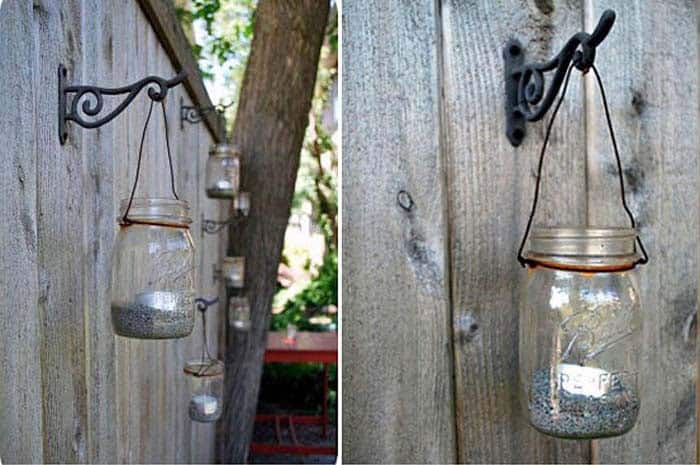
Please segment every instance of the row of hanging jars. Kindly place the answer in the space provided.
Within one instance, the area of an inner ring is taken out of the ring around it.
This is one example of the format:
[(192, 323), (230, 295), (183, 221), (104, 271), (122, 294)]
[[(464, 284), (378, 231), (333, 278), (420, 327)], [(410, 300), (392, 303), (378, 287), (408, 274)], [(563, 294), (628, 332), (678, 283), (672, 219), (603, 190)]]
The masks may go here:
[[(178, 199), (172, 182), (175, 199), (153, 198), (134, 198), (138, 175), (131, 197), (121, 202), (119, 231), (116, 238), (113, 254), (111, 310), (114, 332), (120, 336), (144, 339), (165, 339), (187, 337), (194, 327), (195, 277), (195, 248), (189, 226), (192, 221), (187, 202)], [(191, 395), (188, 412), (191, 419), (198, 422), (214, 422), (221, 416), (223, 395), (223, 363), (210, 357), (187, 363), (183, 371), (188, 379)], [(218, 199), (235, 199), (239, 190), (240, 153), (228, 144), (215, 144), (209, 152), (205, 182), (207, 196)], [(230, 284), (243, 287), (244, 261), (243, 257), (231, 257), (223, 262)], [(229, 314), (247, 319), (238, 325), (249, 326), (250, 316), (246, 298), (245, 302), (233, 299), (228, 306)], [(206, 331), (203, 327), (205, 349), (207, 346)], [(249, 207), (249, 197), (241, 200)], [(168, 151), (172, 174), (172, 160)]]
[(245, 257), (225, 257), (222, 261), (222, 265), (220, 270), (220, 274), (223, 278), (232, 295), (229, 299), (228, 308), (228, 322), (231, 327), (237, 330), (245, 331), (249, 330), (251, 325), (250, 314), (250, 305), (247, 297), (243, 295), (245, 284), (244, 278), (245, 272)]

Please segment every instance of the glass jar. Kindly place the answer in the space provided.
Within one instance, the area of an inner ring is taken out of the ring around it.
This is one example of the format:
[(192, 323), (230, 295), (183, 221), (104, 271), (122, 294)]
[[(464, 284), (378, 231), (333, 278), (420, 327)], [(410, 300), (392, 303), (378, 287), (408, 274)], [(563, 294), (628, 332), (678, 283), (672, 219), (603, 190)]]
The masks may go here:
[(227, 285), (228, 286), (234, 288), (244, 288), (244, 277), (245, 257), (225, 257), (222, 261), (222, 273)]
[(234, 199), (233, 206), (235, 212), (239, 213), (243, 216), (248, 216), (250, 212), (250, 193), (248, 192), (240, 191)]
[(209, 157), (206, 164), (206, 174), (205, 183), (207, 196), (211, 198), (229, 199), (233, 199), (238, 192), (239, 187), (240, 167), (240, 152), (231, 145), (224, 143), (219, 143), (212, 146), (209, 151)]
[(524, 297), (521, 302), (519, 341), (520, 380), (524, 413), (533, 427), (546, 434), (562, 438), (579, 439), (603, 438), (624, 434), (634, 426), (640, 410), (639, 360), (641, 345), (641, 320), (640, 303), (633, 270), (639, 258), (635, 250), (636, 231), (630, 228), (607, 228), (585, 229), (563, 228), (534, 228), (530, 240), (530, 250), (526, 257), (529, 265)]
[[(187, 201), (158, 198), (134, 198), (129, 213), (127, 222), (121, 221), (113, 252), (111, 308), (112, 322), (115, 333), (121, 336), (146, 339), (161, 339), (185, 337), (190, 334), (194, 326), (195, 268), (195, 249), (189, 228), (191, 222)], [(121, 201), (121, 211), (124, 212), (128, 204), (128, 199)]]
[(239, 297), (235, 296), (229, 298), (229, 306), (228, 310), (229, 320), (229, 325), (238, 330), (247, 330), (251, 328), (250, 307), (247, 297)]
[(219, 419), (222, 413), (224, 366), (222, 362), (218, 360), (198, 360), (188, 362), (184, 368), (184, 372), (187, 377), (190, 391), (190, 400), (188, 408), (189, 417), (193, 421), (205, 423), (213, 422)]

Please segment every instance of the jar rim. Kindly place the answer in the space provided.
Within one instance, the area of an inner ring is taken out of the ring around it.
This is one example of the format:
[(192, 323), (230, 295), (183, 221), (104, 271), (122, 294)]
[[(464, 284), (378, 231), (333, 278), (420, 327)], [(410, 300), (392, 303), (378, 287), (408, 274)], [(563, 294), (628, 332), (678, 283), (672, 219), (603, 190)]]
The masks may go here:
[(213, 157), (226, 158), (236, 158), (240, 157), (241, 153), (237, 146), (227, 143), (217, 143), (210, 146), (209, 155)]
[(533, 264), (553, 268), (576, 271), (599, 272), (621, 271), (634, 268), (640, 259), (636, 246), (637, 233), (636, 229), (628, 227), (534, 227), (530, 237), (529, 248), (525, 259)]
[(206, 360), (198, 359), (196, 360), (192, 360), (186, 363), (183, 371), (188, 375), (200, 378), (207, 378), (223, 376), (224, 368), (224, 364), (220, 360), (212, 359)]
[[(169, 198), (155, 197), (135, 197), (131, 203), (131, 207), (128, 213), (128, 219), (137, 222), (151, 223), (169, 226), (188, 226), (192, 221), (189, 212), (189, 205), (187, 201)], [(120, 215), (118, 219), (120, 223), (124, 223), (123, 217), (129, 204), (129, 198), (120, 200)]]

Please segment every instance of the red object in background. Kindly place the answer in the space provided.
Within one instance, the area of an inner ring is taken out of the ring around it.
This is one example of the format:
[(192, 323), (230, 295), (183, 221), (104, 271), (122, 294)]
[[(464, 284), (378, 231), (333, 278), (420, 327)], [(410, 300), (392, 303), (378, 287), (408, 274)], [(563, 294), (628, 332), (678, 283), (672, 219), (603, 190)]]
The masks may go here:
[[(323, 402), (321, 415), (287, 415), (261, 414), (256, 416), (256, 422), (264, 422), (275, 421), (277, 444), (268, 444), (252, 443), (249, 450), (253, 453), (283, 453), (307, 455), (328, 455), (337, 453), (337, 447), (327, 447), (298, 444), (294, 424), (321, 424), (323, 437), (327, 437), (328, 411), (328, 371), (330, 364), (337, 364), (337, 349), (338, 345), (337, 332), (298, 332), (294, 344), (289, 344), (286, 340), (286, 331), (269, 333), (264, 359), (265, 363), (324, 363), (323, 382)], [(281, 422), (283, 418), (288, 422), (290, 434), (292, 438), (292, 444), (281, 444)]]

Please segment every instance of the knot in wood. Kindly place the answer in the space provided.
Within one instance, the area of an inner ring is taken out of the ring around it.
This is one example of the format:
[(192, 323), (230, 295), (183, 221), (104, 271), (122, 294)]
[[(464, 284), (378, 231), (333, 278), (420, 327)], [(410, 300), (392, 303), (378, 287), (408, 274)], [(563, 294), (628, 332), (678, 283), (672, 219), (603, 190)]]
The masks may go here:
[(402, 209), (406, 211), (411, 211), (415, 204), (410, 194), (404, 190), (400, 190), (397, 195), (397, 202)]

